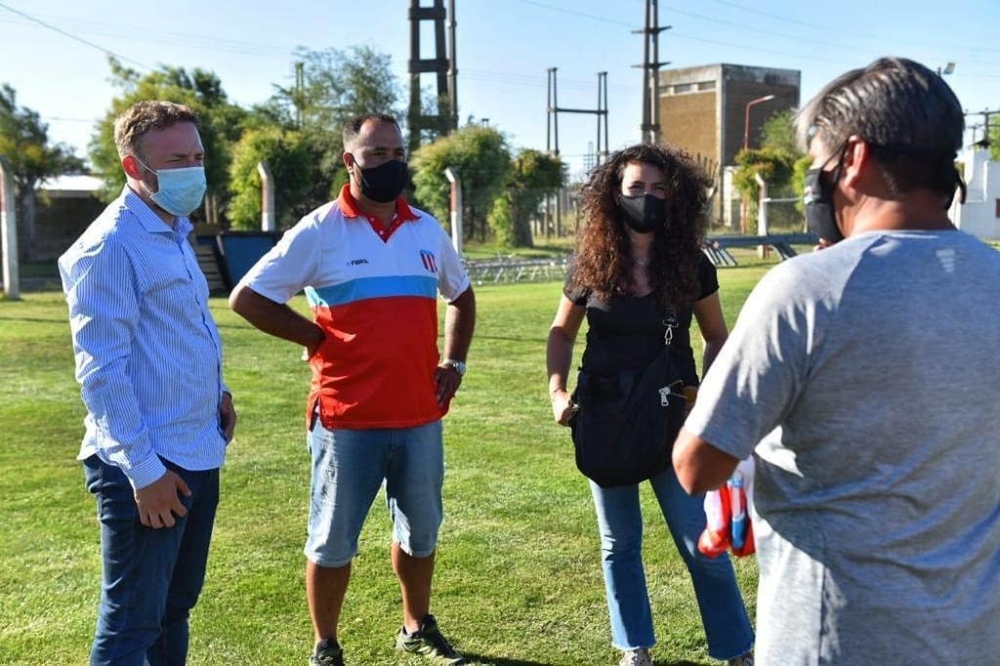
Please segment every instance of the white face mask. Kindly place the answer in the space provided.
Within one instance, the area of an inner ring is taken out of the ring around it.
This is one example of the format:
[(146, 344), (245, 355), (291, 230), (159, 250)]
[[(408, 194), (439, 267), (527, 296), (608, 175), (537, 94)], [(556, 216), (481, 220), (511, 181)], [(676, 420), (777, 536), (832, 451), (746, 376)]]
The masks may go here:
[(162, 209), (173, 215), (180, 216), (187, 216), (201, 204), (207, 188), (207, 183), (204, 166), (154, 170), (137, 158), (135, 159), (148, 170), (156, 174), (158, 181), (158, 190), (149, 197)]

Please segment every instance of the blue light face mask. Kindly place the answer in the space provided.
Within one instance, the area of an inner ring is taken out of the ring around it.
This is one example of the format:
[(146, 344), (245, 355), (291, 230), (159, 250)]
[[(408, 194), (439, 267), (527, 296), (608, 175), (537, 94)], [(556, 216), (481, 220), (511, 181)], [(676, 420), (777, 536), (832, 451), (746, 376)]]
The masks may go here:
[(198, 208), (204, 197), (207, 187), (207, 183), (204, 166), (154, 170), (137, 158), (135, 159), (148, 170), (156, 174), (158, 181), (158, 191), (151, 194), (151, 198), (158, 206), (172, 215), (181, 216), (186, 216)]

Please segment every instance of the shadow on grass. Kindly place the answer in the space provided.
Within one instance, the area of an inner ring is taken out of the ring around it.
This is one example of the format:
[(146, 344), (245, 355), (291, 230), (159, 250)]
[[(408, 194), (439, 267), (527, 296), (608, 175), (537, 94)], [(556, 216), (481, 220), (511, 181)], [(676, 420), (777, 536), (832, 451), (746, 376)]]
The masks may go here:
[(463, 652), (466, 662), (470, 664), (481, 664), (485, 666), (550, 666), (550, 664), (543, 662), (517, 659), (497, 658), (493, 658), (485, 655)]
[[(465, 652), (464, 654), (467, 663), (472, 664), (481, 664), (485, 666), (552, 666), (549, 662), (536, 661), (516, 659), (494, 658), (484, 655)], [(698, 662), (694, 662), (686, 660), (670, 661), (666, 660), (654, 660), (655, 666), (701, 666)]]

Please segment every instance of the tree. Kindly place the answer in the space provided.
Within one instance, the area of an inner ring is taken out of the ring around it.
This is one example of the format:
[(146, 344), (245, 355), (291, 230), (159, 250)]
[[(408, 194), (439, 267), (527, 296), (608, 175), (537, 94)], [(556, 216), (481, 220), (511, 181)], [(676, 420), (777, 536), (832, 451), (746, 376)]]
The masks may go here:
[(343, 152), (342, 129), (351, 118), (370, 113), (387, 113), (401, 118), (397, 105), (400, 87), (391, 70), (391, 58), (368, 47), (355, 47), (347, 51), (332, 49), (317, 51), (300, 48), (295, 52), (297, 81), (293, 87), (275, 86), (276, 92), (266, 103), (252, 109), (244, 122), (247, 133), (235, 148), (240, 165), (234, 164), (231, 172), (240, 202), (233, 222), (241, 227), (254, 224), (260, 213), (260, 183), (255, 164), (248, 163), (249, 155), (269, 164), (276, 183), (276, 212), (281, 226), (289, 226), (299, 216), (335, 197), (348, 178), (342, 159)]
[(799, 144), (794, 125), (795, 112), (789, 108), (772, 114), (761, 128), (761, 147), (778, 149), (794, 155), (799, 156), (803, 154)]
[(113, 98), (110, 110), (99, 124), (90, 146), (91, 160), (98, 174), (106, 182), (100, 196), (109, 202), (120, 194), (125, 182), (114, 140), (114, 119), (139, 100), (163, 100), (188, 105), (200, 118), (199, 130), (205, 149), (205, 161), (208, 186), (206, 205), (210, 212), (206, 219), (211, 222), (219, 222), (217, 212), (224, 211), (229, 197), (229, 169), (231, 146), (240, 136), (246, 112), (238, 106), (230, 102), (217, 76), (213, 73), (197, 68), (189, 72), (182, 68), (166, 66), (144, 75), (122, 65), (113, 56), (108, 60), (112, 71), (112, 83), (122, 90), (120, 97)]
[(558, 157), (554, 157), (533, 149), (523, 149), (513, 159), (507, 181), (504, 196), (498, 199), (491, 217), (490, 225), (498, 236), (497, 241), (508, 239), (507, 244), (514, 247), (533, 247), (531, 220), (538, 215), (540, 205), (548, 195), (556, 193), (566, 184), (565, 166)]
[(993, 123), (990, 128), (988, 133), (989, 141), (990, 160), (994, 161), (1000, 161), (1000, 124)]
[(21, 259), (31, 261), (35, 235), (36, 187), (45, 179), (67, 173), (82, 172), (84, 167), (83, 161), (74, 154), (71, 148), (63, 144), (49, 144), (47, 123), (42, 122), (37, 112), (28, 108), (18, 106), (15, 91), (9, 84), (3, 84), (0, 88), (0, 155), (4, 155), (9, 163), (15, 188), (15, 205), (18, 211), (20, 235), (22, 240), (19, 244)]
[(294, 56), (301, 83), (288, 88), (277, 86), (272, 101), (299, 129), (315, 128), (338, 134), (346, 120), (357, 115), (376, 112), (393, 114), (399, 119), (401, 110), (397, 108), (400, 88), (391, 69), (391, 57), (366, 46), (355, 46), (345, 52), (332, 48), (321, 51), (315, 51), (301, 47), (297, 49)]
[(470, 238), (475, 237), (482, 241), (486, 239), (489, 230), (487, 215), (492, 209), (496, 198), (502, 194), (511, 165), (511, 155), (505, 137), (494, 128), (478, 125), (469, 125), (418, 149), (412, 157), (411, 164), (414, 170), (413, 180), (417, 200), (440, 220), (449, 219), (450, 185), (443, 171), (450, 166), (458, 173), (463, 189), (463, 222)]
[(795, 209), (800, 213), (804, 214), (805, 209), (803, 200), (804, 194), (806, 173), (812, 166), (813, 158), (808, 155), (802, 155), (793, 165), (792, 185), (794, 193), (798, 199), (795, 205)]
[(259, 228), (262, 200), (262, 180), (258, 170), (258, 163), (266, 162), (275, 182), (275, 215), (278, 228), (289, 228), (308, 211), (308, 191), (312, 186), (311, 179), (315, 172), (312, 152), (306, 144), (302, 133), (275, 126), (248, 129), (235, 147), (231, 168), (232, 197), (229, 209), (229, 220), (232, 228), (250, 230)]
[(759, 149), (742, 150), (734, 157), (738, 168), (734, 175), (733, 184), (747, 202), (748, 218), (745, 226), (750, 227), (750, 220), (756, 220), (759, 210), (760, 187), (756, 178), (757, 174), (768, 184), (770, 196), (780, 196), (792, 187), (792, 176), (797, 162), (800, 156), (779, 148), (766, 147)]

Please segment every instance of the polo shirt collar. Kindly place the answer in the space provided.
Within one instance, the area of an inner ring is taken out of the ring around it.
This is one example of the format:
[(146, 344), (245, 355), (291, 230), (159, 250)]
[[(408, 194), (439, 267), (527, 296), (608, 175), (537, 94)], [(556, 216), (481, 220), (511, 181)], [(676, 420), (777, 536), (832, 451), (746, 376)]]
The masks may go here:
[[(367, 216), (360, 210), (357, 200), (351, 195), (349, 184), (345, 184), (342, 189), (338, 198), (338, 204), (345, 217), (354, 218), (361, 217), (366, 218)], [(394, 221), (398, 220), (402, 222), (419, 219), (417, 215), (406, 201), (404, 197), (400, 196), (395, 199), (395, 208)]]

